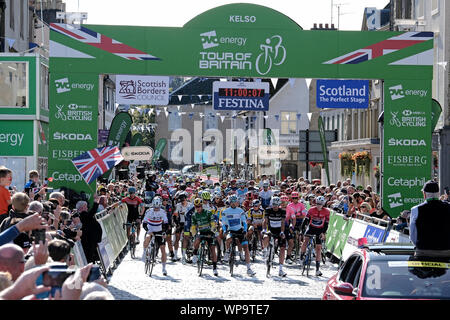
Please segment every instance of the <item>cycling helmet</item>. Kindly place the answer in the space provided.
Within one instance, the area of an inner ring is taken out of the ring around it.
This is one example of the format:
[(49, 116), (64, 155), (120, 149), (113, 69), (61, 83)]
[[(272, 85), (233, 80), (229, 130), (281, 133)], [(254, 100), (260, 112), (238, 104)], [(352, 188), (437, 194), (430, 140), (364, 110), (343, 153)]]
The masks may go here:
[(326, 202), (325, 198), (322, 196), (320, 196), (316, 198), (316, 204), (319, 205), (324, 205)]
[(280, 197), (274, 196), (273, 196), (271, 200), (272, 206), (280, 206), (281, 202), (281, 201)]
[(215, 190), (214, 193), (214, 197), (219, 198), (223, 195), (222, 194), (221, 190)]
[(128, 190), (129, 193), (136, 193), (136, 188), (132, 187), (131, 186)]
[(234, 202), (238, 202), (239, 200), (237, 196), (235, 195), (231, 195), (229, 198), (229, 200), (230, 204)]
[(295, 199), (293, 198), (299, 198), (299, 193), (295, 191), (294, 190), (291, 194), (291, 198)]
[(255, 206), (262, 204), (261, 203), (259, 199), (256, 199), (252, 201), (252, 205)]
[(160, 208), (162, 204), (162, 201), (160, 197), (155, 197), (152, 202), (152, 206), (155, 208)]
[(204, 201), (205, 200), (209, 200), (211, 199), (211, 195), (210, 192), (205, 190), (206, 191), (203, 191), (201, 195)]
[(284, 202), (289, 202), (289, 197), (286, 195), (282, 195), (280, 198), (281, 201)]
[(265, 181), (264, 183), (263, 181), (263, 188), (268, 188), (269, 186), (269, 182)]
[(246, 194), (246, 198), (249, 199), (251, 199), (253, 197), (253, 193), (250, 191), (249, 190)]
[(201, 206), (203, 202), (201, 198), (195, 198), (194, 202), (194, 206)]
[(169, 199), (169, 195), (165, 193), (162, 195), (162, 199), (164, 200), (168, 200)]
[(178, 199), (180, 202), (186, 200), (187, 198), (186, 194), (183, 193), (179, 195), (178, 198)]

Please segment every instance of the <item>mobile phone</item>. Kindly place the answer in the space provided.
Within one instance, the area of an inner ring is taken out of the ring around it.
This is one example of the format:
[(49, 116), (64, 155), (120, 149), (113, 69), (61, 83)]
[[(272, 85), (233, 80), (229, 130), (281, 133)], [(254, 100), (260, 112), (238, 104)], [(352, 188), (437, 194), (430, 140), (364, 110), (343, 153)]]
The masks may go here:
[(57, 287), (61, 288), (65, 280), (71, 275), (75, 273), (75, 270), (71, 269), (50, 269), (50, 270), (43, 273), (43, 281), (42, 281), (44, 286), (53, 287)]
[(52, 188), (45, 188), (45, 192), (47, 193), (51, 193), (55, 190)]
[(98, 280), (100, 278), (101, 274), (99, 266), (95, 265), (94, 264), (91, 268), (87, 281), (90, 282)]
[(44, 243), (46, 239), (46, 230), (44, 229), (36, 229), (32, 231), (32, 234), (34, 238), (35, 243), (38, 244), (41, 240)]

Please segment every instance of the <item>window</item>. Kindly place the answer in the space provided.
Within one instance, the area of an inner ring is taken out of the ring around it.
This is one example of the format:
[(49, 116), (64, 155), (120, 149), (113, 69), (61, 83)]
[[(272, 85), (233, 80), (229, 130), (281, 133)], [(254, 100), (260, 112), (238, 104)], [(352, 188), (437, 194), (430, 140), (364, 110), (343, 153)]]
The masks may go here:
[(0, 163), (13, 171), (11, 187), (15, 186), (17, 190), (23, 190), (27, 178), (26, 171), (26, 158), (20, 157), (0, 157)]
[(25, 62), (0, 62), (0, 107), (7, 107), (5, 108), (17, 107), (28, 108), (28, 64)]
[(434, 15), (438, 13), (439, 13), (439, 0), (432, 0), (431, 3), (431, 14)]
[(281, 134), (293, 134), (297, 133), (297, 123), (296, 112), (281, 112), (280, 117), (281, 115)]
[(173, 131), (177, 129), (181, 128), (182, 123), (181, 121), (181, 117), (177, 111), (171, 111), (170, 113), (169, 111), (168, 122), (168, 129), (169, 131)]
[(49, 110), (48, 97), (49, 80), (48, 67), (43, 64), (41, 64), (40, 73), (40, 105), (41, 109), (48, 110)]
[(10, 27), (13, 31), (14, 29), (15, 23), (14, 18), (15, 14), (14, 13), (14, 2), (16, 1), (10, 0), (9, 2), (10, 12), (9, 16), (10, 20)]
[(424, 5), (425, 0), (416, 0), (416, 3), (415, 8), (416, 8), (415, 13), (415, 17), (416, 19), (420, 18), (423, 19), (424, 17)]

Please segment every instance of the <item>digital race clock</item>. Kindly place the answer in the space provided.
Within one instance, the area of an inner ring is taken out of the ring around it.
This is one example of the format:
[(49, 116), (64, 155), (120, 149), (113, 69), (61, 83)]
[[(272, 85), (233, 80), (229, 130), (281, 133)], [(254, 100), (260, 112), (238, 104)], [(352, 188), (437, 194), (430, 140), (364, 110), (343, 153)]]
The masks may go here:
[(269, 82), (236, 82), (238, 81), (225, 82), (217, 81), (213, 83), (213, 102), (214, 110), (231, 110), (262, 111), (267, 111), (269, 106)]

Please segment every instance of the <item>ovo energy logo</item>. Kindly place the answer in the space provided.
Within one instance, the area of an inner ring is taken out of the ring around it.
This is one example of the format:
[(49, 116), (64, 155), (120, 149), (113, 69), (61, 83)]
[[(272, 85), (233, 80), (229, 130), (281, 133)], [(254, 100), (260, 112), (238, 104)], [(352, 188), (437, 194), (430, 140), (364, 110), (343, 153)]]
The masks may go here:
[(71, 91), (69, 81), (67, 77), (62, 79), (56, 80), (55, 79), (56, 90), (58, 94), (61, 93)]
[(200, 34), (202, 43), (203, 49), (208, 49), (210, 48), (219, 46), (218, 40), (215, 29), (214, 31), (207, 32)]
[(395, 85), (397, 86), (389, 87), (389, 92), (391, 96), (391, 99), (394, 100), (400, 99), (405, 97), (402, 85)]
[(401, 193), (396, 193), (394, 194), (388, 195), (388, 200), (390, 208), (395, 208), (401, 206), (403, 206), (403, 203)]

